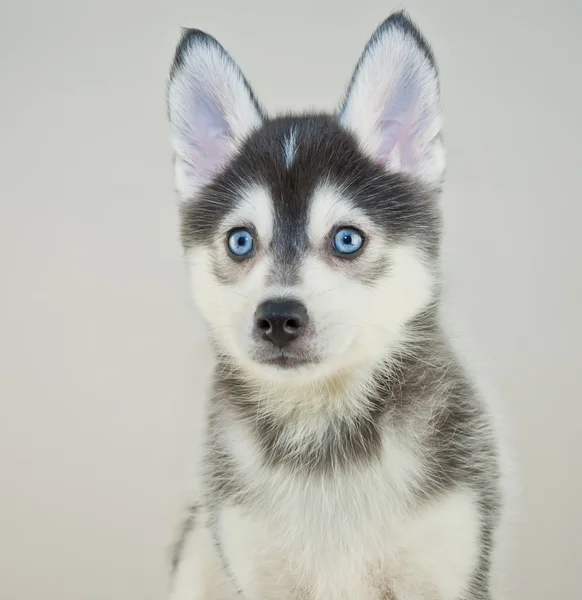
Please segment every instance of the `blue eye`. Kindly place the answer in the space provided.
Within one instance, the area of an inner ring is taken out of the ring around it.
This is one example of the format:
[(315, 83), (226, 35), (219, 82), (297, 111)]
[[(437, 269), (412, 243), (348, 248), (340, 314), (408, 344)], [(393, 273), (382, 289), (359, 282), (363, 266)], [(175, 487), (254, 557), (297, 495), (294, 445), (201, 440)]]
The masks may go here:
[(362, 246), (364, 241), (362, 235), (354, 229), (348, 228), (342, 228), (335, 233), (333, 241), (333, 249), (340, 254), (355, 254)]
[(252, 235), (248, 230), (242, 229), (238, 229), (231, 233), (228, 239), (228, 246), (231, 253), (238, 257), (243, 257), (249, 255), (253, 249), (253, 239)]

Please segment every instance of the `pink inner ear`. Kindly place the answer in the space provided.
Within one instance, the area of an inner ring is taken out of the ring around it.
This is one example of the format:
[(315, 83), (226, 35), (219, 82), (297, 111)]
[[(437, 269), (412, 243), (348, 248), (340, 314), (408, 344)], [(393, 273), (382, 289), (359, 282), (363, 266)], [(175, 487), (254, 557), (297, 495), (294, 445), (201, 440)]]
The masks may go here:
[(179, 140), (177, 146), (181, 148), (181, 157), (189, 166), (185, 174), (192, 185), (206, 184), (213, 179), (223, 166), (226, 161), (229, 147), (229, 128), (225, 117), (222, 113), (221, 107), (206, 90), (199, 88), (194, 90), (183, 107), (182, 117), (176, 124), (176, 133)]
[(381, 133), (380, 136), (380, 145), (378, 149), (377, 159), (383, 166), (390, 162), (390, 156), (396, 146), (402, 137), (403, 124), (398, 121), (392, 120), (382, 120), (379, 125)]
[(410, 80), (405, 80), (384, 110), (379, 124), (380, 134), (380, 144), (378, 150), (378, 161), (383, 165), (389, 165), (395, 155), (397, 155), (399, 167), (405, 170), (413, 172), (418, 158), (418, 136), (420, 123), (413, 122), (418, 109), (417, 103), (421, 100), (417, 86)]
[(378, 162), (384, 166), (390, 164), (392, 158), (397, 154), (400, 168), (406, 171), (413, 172), (416, 170), (417, 164), (420, 158), (419, 153), (419, 142), (415, 126), (411, 123), (404, 124), (396, 121), (382, 121), (381, 126), (382, 130), (380, 146), (378, 152)]
[(201, 132), (196, 142), (197, 152), (195, 167), (198, 166), (200, 178), (208, 181), (216, 175), (224, 165), (227, 157), (228, 137), (227, 131), (214, 127), (210, 127), (209, 129)]

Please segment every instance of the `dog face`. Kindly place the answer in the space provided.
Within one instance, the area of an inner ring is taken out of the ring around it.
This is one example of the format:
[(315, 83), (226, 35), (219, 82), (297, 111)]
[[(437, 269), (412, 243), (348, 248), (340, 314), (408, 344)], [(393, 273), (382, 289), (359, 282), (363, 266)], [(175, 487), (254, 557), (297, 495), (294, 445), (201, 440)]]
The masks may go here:
[(322, 377), (355, 366), (376, 361), (406, 334), (406, 325), (430, 304), (435, 292), (440, 225), (437, 201), (444, 168), (438, 79), (433, 57), (423, 38), (403, 14), (394, 15), (382, 24), (366, 46), (338, 114), (267, 119), (236, 64), (214, 39), (198, 31), (187, 31), (180, 42), (171, 75), (168, 95), (177, 188), (181, 200), (182, 234), (195, 299), (221, 352), (258, 379), (301, 381)]

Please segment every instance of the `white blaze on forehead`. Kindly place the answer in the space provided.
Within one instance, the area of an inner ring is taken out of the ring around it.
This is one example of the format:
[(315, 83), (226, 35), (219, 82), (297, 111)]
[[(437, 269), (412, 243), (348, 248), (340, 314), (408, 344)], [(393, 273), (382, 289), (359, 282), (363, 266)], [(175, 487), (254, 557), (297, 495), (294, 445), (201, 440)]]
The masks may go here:
[(314, 241), (320, 240), (329, 234), (333, 226), (355, 226), (363, 229), (367, 221), (361, 210), (354, 206), (340, 189), (332, 184), (327, 183), (321, 185), (314, 191), (308, 219), (308, 230), (309, 238)]
[(285, 164), (288, 169), (291, 166), (295, 157), (296, 149), (296, 129), (293, 125), (290, 129), (283, 141), (283, 149)]
[(240, 201), (230, 214), (226, 217), (224, 225), (226, 230), (238, 227), (253, 226), (256, 231), (258, 238), (258, 242), (262, 244), (268, 244), (272, 238), (274, 215), (272, 198), (269, 192), (264, 186), (258, 185), (253, 185), (243, 190), (240, 195)]

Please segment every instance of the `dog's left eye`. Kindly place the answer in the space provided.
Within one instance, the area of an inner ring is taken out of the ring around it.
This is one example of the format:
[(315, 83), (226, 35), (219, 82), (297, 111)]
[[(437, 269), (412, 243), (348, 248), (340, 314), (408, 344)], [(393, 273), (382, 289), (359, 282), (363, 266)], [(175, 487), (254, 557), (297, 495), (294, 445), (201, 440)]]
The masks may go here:
[(229, 249), (232, 254), (237, 257), (243, 257), (248, 255), (252, 252), (254, 243), (252, 235), (247, 229), (239, 229), (234, 231), (229, 235), (228, 244)]
[(351, 228), (340, 228), (335, 234), (333, 240), (333, 247), (334, 251), (340, 254), (353, 254), (361, 249), (364, 240), (362, 234)]

